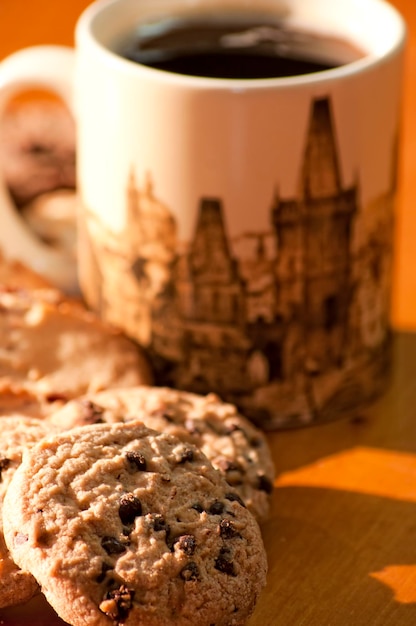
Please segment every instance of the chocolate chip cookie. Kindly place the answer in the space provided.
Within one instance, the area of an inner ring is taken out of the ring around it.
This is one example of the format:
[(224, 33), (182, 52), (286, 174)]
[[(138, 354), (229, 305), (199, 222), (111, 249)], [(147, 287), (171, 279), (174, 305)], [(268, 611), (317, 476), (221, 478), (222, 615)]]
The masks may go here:
[(51, 287), (50, 283), (45, 279), (19, 261), (6, 260), (3, 255), (0, 248), (0, 284), (14, 288), (39, 289)]
[(267, 563), (258, 523), (239, 498), (199, 449), (170, 435), (150, 430), (138, 421), (118, 424), (98, 424), (78, 428), (44, 439), (26, 454), (7, 491), (3, 513), (6, 542), (16, 562), (35, 576), (49, 602), (60, 616), (74, 626), (108, 626), (112, 624), (158, 626), (238, 626), (246, 622), (265, 583)]
[(74, 397), (85, 393), (118, 386), (129, 386), (151, 382), (151, 375), (143, 352), (119, 332), (101, 322), (95, 315), (85, 310), (78, 302), (66, 298), (56, 289), (14, 289), (0, 285), (0, 390), (3, 385), (8, 385), (16, 391), (27, 391), (37, 397), (44, 413)]
[(224, 476), (228, 484), (233, 487), (253, 514), (260, 521), (264, 521), (268, 515), (274, 477), (274, 467), (267, 441), (264, 434), (238, 412), (234, 406), (223, 402), (214, 394), (203, 396), (173, 389), (142, 386), (130, 389), (114, 390), (84, 397), (70, 403), (51, 417), (52, 421), (61, 428), (65, 428), (97, 422), (117, 422), (139, 419), (149, 427), (158, 431), (172, 434), (199, 447), (204, 452), (211, 462)]
[(43, 99), (39, 100), (35, 99), (24, 103), (15, 103), (6, 110), (0, 129), (0, 162), (5, 182), (17, 206), (21, 207), (41, 193), (58, 189), (74, 189), (76, 185), (75, 166), (75, 124), (71, 115), (61, 102)]
[(42, 438), (51, 432), (51, 427), (44, 422), (26, 417), (13, 416), (13, 417), (0, 417), (1, 438), (0, 443), (0, 608), (27, 601), (39, 590), (37, 582), (31, 574), (21, 571), (12, 559), (5, 544), (3, 535), (2, 510), (5, 493), (14, 473), (21, 462), (23, 451), (29, 448)]
[(20, 417), (25, 416), (43, 419), (44, 416), (42, 410), (41, 404), (35, 395), (27, 391), (20, 389), (14, 389), (12, 385), (6, 382), (0, 384), (0, 418), (4, 416), (11, 417), (9, 416)]

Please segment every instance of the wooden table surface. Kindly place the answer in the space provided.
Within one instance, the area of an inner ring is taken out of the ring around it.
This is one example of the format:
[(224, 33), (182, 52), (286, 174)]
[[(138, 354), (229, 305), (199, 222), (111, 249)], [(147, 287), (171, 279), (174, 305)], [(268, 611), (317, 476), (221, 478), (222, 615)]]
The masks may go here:
[[(416, 294), (416, 0), (393, 0), (408, 21), (409, 35), (405, 73), (399, 200), (397, 210), (395, 291), (393, 301), (393, 319), (396, 332), (392, 380), (383, 397), (367, 410), (325, 425), (270, 434), (269, 438), (278, 473), (271, 518), (262, 528), (269, 559), (268, 585), (249, 624), (256, 626), (414, 626), (416, 622), (416, 332)], [(89, 3), (85, 0), (69, 0), (55, 3), (51, 0), (0, 0), (0, 58), (23, 46), (39, 43), (72, 43), (72, 33), (77, 14)], [(0, 626), (51, 626), (61, 623), (36, 599), (25, 607), (0, 612)]]
[(408, 626), (416, 624), (416, 333), (401, 333), (396, 336), (392, 377), (384, 396), (366, 411), (358, 412), (347, 419), (301, 430), (273, 433), (269, 438), (278, 472), (271, 519), (262, 528), (269, 559), (269, 582), (250, 624), (257, 626)]
[[(414, 626), (416, 622), (416, 332), (396, 334), (392, 375), (386, 393), (372, 406), (345, 419), (307, 428), (277, 432), (268, 435), (277, 471), (270, 519), (262, 527), (269, 564), (268, 582), (248, 626)], [(0, 626), (65, 626), (40, 597), (24, 606), (0, 611)]]
[[(404, 81), (403, 100), (403, 116), (402, 139), (400, 149), (400, 170), (399, 175), (400, 191), (397, 206), (395, 284), (392, 314), (395, 327), (403, 329), (416, 329), (416, 254), (415, 242), (416, 238), (416, 0), (390, 0), (392, 4), (402, 13), (408, 24), (409, 33)], [(77, 18), (83, 9), (90, 5), (92, 0), (0, 0), (0, 60), (9, 54), (23, 47), (47, 43), (73, 45), (73, 33)]]

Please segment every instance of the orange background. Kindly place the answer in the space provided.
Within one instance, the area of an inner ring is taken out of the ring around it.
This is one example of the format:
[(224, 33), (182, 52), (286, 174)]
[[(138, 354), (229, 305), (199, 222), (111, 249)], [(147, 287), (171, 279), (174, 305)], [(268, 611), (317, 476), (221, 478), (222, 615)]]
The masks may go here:
[[(415, 0), (391, 0), (407, 21), (409, 32), (405, 71), (402, 144), (399, 179), (400, 188), (397, 209), (395, 285), (393, 303), (393, 320), (396, 327), (403, 329), (416, 329), (416, 4)], [(38, 44), (53, 43), (73, 45), (73, 31), (78, 16), (85, 7), (90, 4), (90, 0), (65, 0), (58, 2), (51, 0), (0, 0), (0, 59), (21, 47)]]

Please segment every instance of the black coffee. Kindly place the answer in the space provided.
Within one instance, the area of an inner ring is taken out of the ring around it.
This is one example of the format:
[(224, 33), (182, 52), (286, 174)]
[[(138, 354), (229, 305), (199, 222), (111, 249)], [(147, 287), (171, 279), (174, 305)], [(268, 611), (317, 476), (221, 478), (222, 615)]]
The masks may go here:
[(211, 17), (172, 18), (142, 25), (137, 30), (118, 50), (126, 58), (153, 68), (186, 75), (217, 78), (251, 79), (294, 76), (326, 70), (346, 64), (362, 57), (364, 53), (346, 40), (310, 31), (290, 27), (282, 21), (256, 16), (226, 15)]

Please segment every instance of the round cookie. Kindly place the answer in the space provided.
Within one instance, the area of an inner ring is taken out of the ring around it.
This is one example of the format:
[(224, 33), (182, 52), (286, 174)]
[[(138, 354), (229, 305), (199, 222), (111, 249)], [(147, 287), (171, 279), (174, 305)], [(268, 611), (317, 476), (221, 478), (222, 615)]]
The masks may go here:
[(62, 204), (61, 199), (64, 194), (70, 194), (75, 201), (75, 124), (71, 113), (58, 98), (25, 93), (11, 100), (4, 113), (0, 130), (0, 165), (4, 181), (14, 202), (16, 215), (9, 218), (27, 230), (27, 235), (33, 236), (25, 251), (6, 236), (0, 236), (3, 252), (8, 258), (23, 261), (42, 275), (71, 294), (79, 292), (73, 243), (73, 236), (76, 229), (74, 209), (76, 202)]
[(67, 254), (67, 262), (76, 265), (76, 214), (78, 201), (76, 191), (67, 189), (61, 189), (41, 194), (23, 208), (22, 214), (29, 226), (33, 231), (41, 240), (50, 245), (61, 250)]
[(30, 392), (38, 398), (45, 415), (54, 408), (79, 395), (107, 388), (129, 386), (151, 382), (151, 377), (147, 361), (142, 351), (119, 332), (101, 322), (94, 314), (86, 311), (79, 303), (66, 298), (56, 289), (20, 290), (0, 286), (0, 386), (7, 384), (17, 392), (21, 390)]
[(74, 626), (108, 626), (112, 624), (158, 626), (195, 626), (195, 616), (199, 626), (238, 626), (246, 622), (265, 583), (267, 566), (265, 551), (257, 522), (200, 450), (169, 435), (147, 429), (140, 421), (126, 424), (99, 424), (78, 428), (44, 439), (26, 454), (8, 489), (3, 510), (6, 542), (16, 562), (35, 576), (49, 602), (60, 616)]
[(27, 391), (20, 389), (15, 390), (11, 385), (6, 382), (0, 384), (0, 418), (6, 416), (6, 417), (15, 416), (21, 417), (24, 416), (43, 419), (42, 406), (37, 397), (33, 394)]
[(44, 278), (39, 275), (30, 268), (20, 262), (15, 260), (5, 259), (0, 248), (0, 284), (13, 288), (21, 288), (33, 289), (52, 288), (51, 284)]
[(23, 451), (32, 446), (43, 437), (51, 432), (51, 427), (46, 422), (22, 416), (17, 416), (10, 417), (0, 417), (1, 434), (0, 451), (0, 608), (28, 601), (39, 589), (38, 584), (32, 575), (19, 569), (12, 559), (4, 541), (2, 517), (2, 508), (6, 491), (17, 468), (21, 463)]
[(57, 189), (74, 189), (76, 185), (75, 162), (75, 124), (71, 115), (61, 102), (43, 99), (20, 103), (15, 103), (6, 110), (0, 129), (0, 161), (5, 182), (17, 206), (21, 207), (41, 193)]
[(222, 402), (214, 393), (204, 396), (167, 388), (142, 386), (134, 388), (113, 390), (80, 398), (69, 403), (62, 409), (51, 416), (51, 421), (62, 429), (97, 422), (117, 422), (139, 419), (150, 428), (176, 436), (199, 447), (214, 465), (224, 476), (229, 485), (235, 489), (249, 509), (259, 521), (264, 521), (268, 515), (274, 477), (274, 466), (265, 435), (248, 420), (238, 413), (234, 405)]

